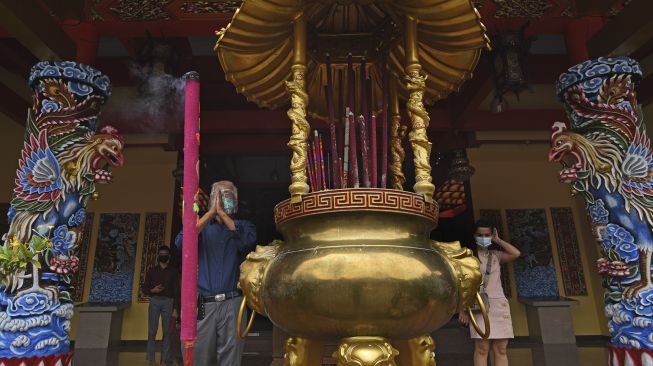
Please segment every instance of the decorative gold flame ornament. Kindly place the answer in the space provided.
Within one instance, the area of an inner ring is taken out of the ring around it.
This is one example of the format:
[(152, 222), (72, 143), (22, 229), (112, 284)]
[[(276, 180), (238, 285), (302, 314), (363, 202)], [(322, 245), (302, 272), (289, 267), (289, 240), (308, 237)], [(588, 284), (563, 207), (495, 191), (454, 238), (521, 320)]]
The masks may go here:
[[(481, 280), (478, 260), (458, 243), (436, 243), (428, 237), (437, 224), (438, 212), (429, 162), (431, 145), (426, 134), (430, 119), (425, 106), (448, 95), (470, 77), (483, 48), (489, 44), (479, 17), (470, 0), (377, 1), (373, 0), (306, 1), (296, 0), (244, 0), (229, 26), (217, 33), (216, 51), (227, 79), (250, 100), (265, 108), (287, 107), (293, 130), (288, 145), (292, 150), (290, 198), (275, 207), (275, 222), (285, 241), (256, 249), (241, 266), (240, 286), (245, 294), (244, 305), (265, 316), (291, 336), (286, 343), (285, 366), (318, 366), (323, 356), (323, 342), (340, 338), (340, 346), (333, 356), (341, 366), (431, 366), (435, 364), (430, 333), (447, 323), (453, 315), (474, 303)], [(345, 87), (344, 80), (355, 80), (351, 72), (362, 74), (364, 68), (372, 95), (383, 95), (383, 71), (391, 82), (390, 107), (391, 189), (363, 188), (326, 190), (309, 193), (307, 183), (307, 144), (310, 128), (306, 115), (321, 119), (328, 115), (325, 94), (338, 89), (341, 100), (355, 100), (348, 94), (360, 92), (363, 84)], [(415, 193), (402, 191), (405, 180), (401, 167), (405, 156), (402, 144), (407, 128), (400, 125), (399, 99), (404, 100), (412, 124), (409, 136), (415, 163)], [(331, 63), (331, 80), (327, 80), (326, 59)]]

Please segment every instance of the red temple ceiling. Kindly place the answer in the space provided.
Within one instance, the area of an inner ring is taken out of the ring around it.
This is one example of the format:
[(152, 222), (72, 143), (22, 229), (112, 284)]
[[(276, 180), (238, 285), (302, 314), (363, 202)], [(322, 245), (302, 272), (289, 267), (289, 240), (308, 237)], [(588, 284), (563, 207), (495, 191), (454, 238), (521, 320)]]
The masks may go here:
[[(176, 147), (175, 134), (180, 131), (181, 117), (175, 111), (153, 115), (140, 106), (136, 92), (138, 82), (133, 70), (134, 64), (149, 36), (167, 38), (179, 55), (176, 78), (188, 70), (196, 70), (201, 74), (202, 132), (214, 147), (209, 153), (236, 152), (244, 146), (254, 147), (259, 153), (284, 152), (289, 126), (285, 111), (262, 111), (242, 97), (225, 78), (212, 48), (215, 42), (214, 32), (227, 25), (241, 1), (147, 0), (72, 0), (63, 2), (56, 0), (0, 0), (0, 18), (4, 28), (0, 31), (0, 112), (19, 122), (24, 121), (26, 109), (30, 102), (25, 83), (31, 65), (43, 58), (79, 59), (80, 46), (90, 38), (95, 47), (91, 53), (92, 63), (110, 77), (114, 86), (114, 94), (102, 118), (128, 133), (165, 133), (170, 135), (171, 147)], [(526, 36), (535, 36), (528, 59), (528, 76), (533, 92), (524, 92), (519, 99), (509, 98), (510, 109), (501, 113), (491, 113), (489, 103), (495, 87), (487, 52), (473, 76), (460, 90), (430, 108), (432, 122), (430, 130), (436, 140), (435, 147), (444, 150), (470, 145), (470, 132), (488, 130), (548, 130), (553, 121), (565, 118), (553, 95), (553, 85), (558, 75), (586, 53), (588, 57), (619, 53), (630, 54), (641, 62), (644, 70), (653, 71), (653, 21), (649, 16), (653, 9), (650, 0), (476, 0), (475, 3), (490, 34), (518, 29), (528, 22)], [(639, 88), (640, 100), (646, 104), (653, 102), (653, 77), (646, 77)], [(324, 127), (317, 121), (316, 128)]]

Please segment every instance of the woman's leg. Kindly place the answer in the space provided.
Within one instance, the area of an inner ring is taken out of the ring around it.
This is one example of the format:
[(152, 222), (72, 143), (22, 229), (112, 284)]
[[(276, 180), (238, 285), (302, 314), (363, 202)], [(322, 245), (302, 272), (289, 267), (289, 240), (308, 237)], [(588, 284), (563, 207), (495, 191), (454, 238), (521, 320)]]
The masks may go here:
[(482, 339), (475, 339), (474, 363), (474, 366), (488, 366), (488, 356), (490, 348), (490, 341)]
[(508, 366), (507, 349), (508, 339), (499, 339), (493, 341), (492, 346), (492, 351), (494, 355), (495, 366)]

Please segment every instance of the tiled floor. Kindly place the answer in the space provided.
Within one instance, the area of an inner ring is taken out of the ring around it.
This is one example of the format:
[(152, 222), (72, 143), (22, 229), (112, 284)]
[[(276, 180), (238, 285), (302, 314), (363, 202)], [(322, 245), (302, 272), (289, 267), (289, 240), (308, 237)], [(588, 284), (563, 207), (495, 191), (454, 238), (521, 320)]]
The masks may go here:
[[(519, 345), (509, 349), (509, 358), (511, 366), (587, 366), (604, 365), (607, 361), (607, 349), (600, 347), (569, 347), (551, 346), (544, 348), (540, 346), (524, 346)], [(93, 350), (78, 351), (75, 360), (75, 366), (147, 366), (144, 350), (139, 347), (124, 347), (120, 350), (108, 353), (103, 351)], [(471, 354), (442, 354), (437, 357), (437, 366), (472, 366)], [(270, 366), (271, 359), (270, 355), (245, 354), (243, 360), (243, 366)]]

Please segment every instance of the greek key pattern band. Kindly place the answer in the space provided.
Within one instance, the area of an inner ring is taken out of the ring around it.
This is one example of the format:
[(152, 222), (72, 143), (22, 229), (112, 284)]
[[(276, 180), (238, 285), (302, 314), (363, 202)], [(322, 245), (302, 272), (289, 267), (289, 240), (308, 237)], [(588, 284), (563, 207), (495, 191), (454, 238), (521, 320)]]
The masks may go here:
[(423, 196), (414, 193), (387, 189), (341, 189), (337, 190), (320, 191), (303, 195), (301, 203), (292, 203), (288, 199), (280, 203), (275, 207), (275, 221), (277, 225), (294, 218), (298, 217), (318, 214), (333, 211), (344, 211), (361, 210), (406, 213), (424, 217), (431, 220), (437, 220), (438, 214), (438, 207), (436, 203), (428, 203), (424, 201)]

